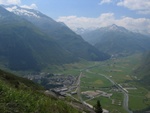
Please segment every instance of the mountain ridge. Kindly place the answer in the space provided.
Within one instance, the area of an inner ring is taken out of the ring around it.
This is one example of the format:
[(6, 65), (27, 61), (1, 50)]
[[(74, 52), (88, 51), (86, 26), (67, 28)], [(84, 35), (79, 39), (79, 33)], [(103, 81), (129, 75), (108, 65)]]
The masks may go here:
[(1, 13), (0, 23), (0, 30), (1, 28), (0, 35), (0, 47), (1, 45), (0, 52), (0, 61), (2, 61), (5, 57), (6, 62), (3, 64), (7, 67), (14, 70), (40, 70), (42, 66), (43, 67), (46, 67), (46, 65), (60, 64), (64, 63), (68, 63), (73, 61), (77, 61), (77, 58), (75, 58), (67, 51), (61, 47), (60, 46), (55, 40), (41, 31), (35, 26), (30, 22), (14, 14), (7, 11), (1, 7), (0, 8), (1, 12), (3, 11), (4, 12), (3, 17)]
[(148, 51), (150, 48), (149, 44), (150, 42), (150, 37), (137, 33), (132, 32), (128, 30), (123, 27), (115, 25), (110, 25), (112, 26), (105, 27), (85, 33), (86, 34), (82, 34), (82, 37), (87, 41), (93, 45), (101, 51), (106, 52), (104, 53), (115, 54), (131, 54), (137, 52), (141, 52)]
[[(58, 42), (60, 45), (72, 54), (77, 56), (78, 57), (82, 59), (89, 60), (104, 60), (109, 58), (109, 55), (105, 54), (106, 53), (101, 52), (93, 46), (92, 46), (88, 43), (82, 39), (82, 37), (78, 35), (74, 32), (68, 27), (63, 23), (63, 24), (59, 22), (54, 21), (53, 19), (45, 15), (40, 12), (38, 12), (38, 14), (39, 18), (38, 18), (34, 16), (30, 16), (23, 14), (19, 15), (21, 14), (14, 12), (17, 11), (17, 7), (15, 7), (15, 11), (12, 10), (9, 10), (12, 12), (25, 19), (26, 19), (36, 26), (41, 30)], [(37, 10), (25, 9), (26, 10), (29, 12), (36, 13), (37, 15)], [(7, 7), (6, 9), (8, 9)]]
[[(72, 31), (65, 25), (61, 23), (55, 22), (54, 20), (47, 16), (41, 13), (34, 10), (29, 9), (30, 11), (34, 11), (41, 15), (40, 21), (36, 16), (32, 15), (33, 18), (30, 21), (27, 19), (29, 15), (25, 15), (25, 17), (17, 15), (13, 13), (8, 11), (2, 7), (0, 7), (1, 12), (0, 25), (0, 47), (1, 45), (0, 52), (0, 63), (5, 67), (9, 68), (13, 70), (20, 70), (24, 71), (29, 70), (40, 71), (41, 69), (49, 67), (53, 65), (61, 65), (63, 64), (76, 62), (82, 59), (87, 60), (105, 60), (109, 58), (109, 55), (103, 53), (83, 40), (80, 36), (76, 34)], [(34, 18), (38, 20), (33, 22)], [(34, 23), (39, 23), (39, 26), (38, 26)], [(46, 28), (44, 29), (48, 31), (45, 31), (41, 28)], [(14, 6), (12, 6), (16, 8), (18, 7)]]

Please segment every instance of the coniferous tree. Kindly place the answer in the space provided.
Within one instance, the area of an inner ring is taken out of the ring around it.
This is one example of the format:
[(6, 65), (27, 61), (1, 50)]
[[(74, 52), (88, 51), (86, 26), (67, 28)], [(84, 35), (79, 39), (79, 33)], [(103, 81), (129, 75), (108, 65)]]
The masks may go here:
[(94, 107), (95, 112), (98, 113), (103, 113), (103, 111), (99, 100), (97, 100), (97, 103)]

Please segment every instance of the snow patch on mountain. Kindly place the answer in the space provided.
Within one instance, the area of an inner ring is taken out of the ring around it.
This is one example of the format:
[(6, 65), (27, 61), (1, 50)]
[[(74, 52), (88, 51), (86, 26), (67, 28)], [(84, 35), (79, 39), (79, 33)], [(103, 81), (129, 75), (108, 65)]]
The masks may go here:
[(106, 27), (96, 28), (90, 29), (78, 28), (75, 30), (74, 30), (76, 33), (81, 35), (89, 32), (97, 30), (97, 31), (102, 32), (111, 32), (109, 31), (116, 32), (125, 32), (123, 33), (132, 32), (123, 27), (119, 26), (115, 25), (117, 24), (113, 24), (111, 25)]
[(106, 29), (110, 31), (114, 31), (125, 32), (129, 32), (126, 28), (119, 26), (115, 25), (117, 24), (113, 24), (107, 27), (103, 27)]
[(120, 30), (118, 26), (114, 24), (110, 26), (108, 26), (109, 31), (110, 30), (111, 30), (115, 31)]
[(17, 6), (9, 6), (5, 7), (5, 9), (16, 14), (17, 15), (25, 16), (24, 15), (26, 16), (39, 18), (41, 17), (39, 16), (35, 13), (31, 11), (29, 11), (29, 10), (25, 8), (21, 8)]

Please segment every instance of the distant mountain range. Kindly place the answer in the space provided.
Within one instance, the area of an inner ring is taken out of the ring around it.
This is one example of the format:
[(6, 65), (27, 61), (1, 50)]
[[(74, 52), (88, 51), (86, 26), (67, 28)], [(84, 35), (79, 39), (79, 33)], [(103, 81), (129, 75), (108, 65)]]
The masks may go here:
[(55, 21), (49, 17), (43, 14), (38, 11), (31, 9), (27, 9), (12, 5), (13, 6), (6, 6), (0, 7), (0, 64), (4, 66), (13, 70), (33, 70), (38, 71), (42, 69), (44, 67), (46, 67), (50, 65), (57, 65), (79, 61), (80, 59), (91, 60), (104, 60), (109, 58), (109, 55), (105, 54), (97, 49), (96, 48), (85, 41), (80, 36), (76, 34), (68, 28), (65, 24), (61, 23), (59, 23)]
[(145, 51), (150, 50), (150, 37), (137, 33), (132, 32), (128, 30), (123, 27), (113, 24), (113, 25), (106, 27), (101, 28), (94, 30), (86, 32), (81, 34), (82, 36), (85, 40), (93, 45), (101, 51), (108, 53), (112, 55), (117, 54), (121, 54), (128, 55), (137, 52), (141, 52)]

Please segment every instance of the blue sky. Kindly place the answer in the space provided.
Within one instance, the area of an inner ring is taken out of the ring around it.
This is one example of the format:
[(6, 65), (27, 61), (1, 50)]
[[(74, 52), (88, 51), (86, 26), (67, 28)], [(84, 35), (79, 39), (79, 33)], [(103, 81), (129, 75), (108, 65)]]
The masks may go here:
[(28, 7), (33, 8), (40, 11), (45, 14), (57, 21), (62, 21), (72, 29), (75, 30), (78, 28), (82, 28), (87, 29), (91, 28), (92, 29), (100, 27), (104, 27), (112, 24), (116, 24), (125, 27), (130, 30), (139, 32), (144, 33), (150, 33), (150, 0), (0, 0), (0, 4), (16, 4), (20, 6)]
[[(83, 16), (86, 17), (98, 17), (100, 14), (105, 13), (113, 13), (115, 14), (117, 18), (119, 18), (123, 16), (128, 16), (137, 18), (141, 17), (145, 17), (150, 18), (150, 13), (146, 15), (141, 14), (137, 13), (137, 10), (130, 10), (129, 8), (117, 5), (117, 2), (118, 4), (120, 0), (22, 0), (21, 3), (21, 5), (27, 5), (36, 4), (36, 5), (40, 11), (48, 15), (54, 19), (56, 19), (61, 16), (66, 16), (75, 15), (79, 17)], [(146, 0), (148, 1), (150, 0)], [(142, 3), (142, 0), (141, 1)]]

